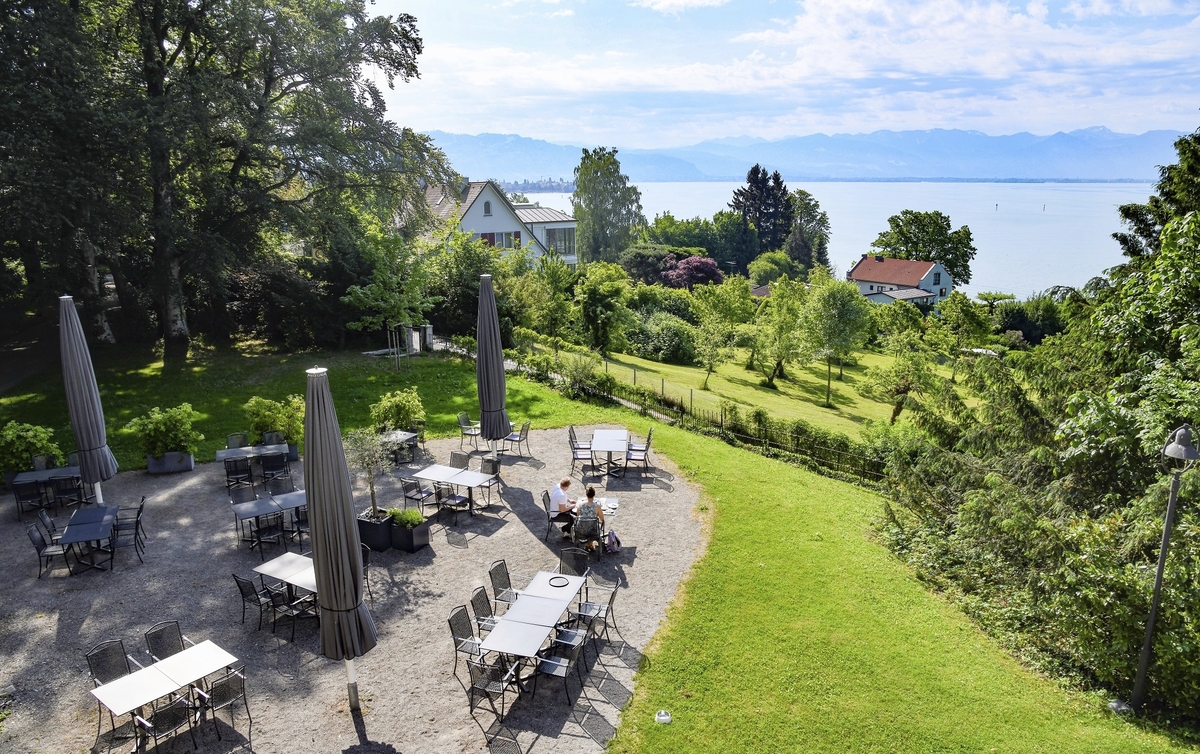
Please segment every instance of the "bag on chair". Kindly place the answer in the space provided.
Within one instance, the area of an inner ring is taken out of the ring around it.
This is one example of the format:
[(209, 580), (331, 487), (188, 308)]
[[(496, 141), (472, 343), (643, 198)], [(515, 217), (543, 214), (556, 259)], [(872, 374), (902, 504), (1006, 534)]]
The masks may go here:
[(621, 549), (621, 542), (615, 530), (610, 530), (607, 535), (604, 547), (606, 553), (612, 554), (619, 553)]

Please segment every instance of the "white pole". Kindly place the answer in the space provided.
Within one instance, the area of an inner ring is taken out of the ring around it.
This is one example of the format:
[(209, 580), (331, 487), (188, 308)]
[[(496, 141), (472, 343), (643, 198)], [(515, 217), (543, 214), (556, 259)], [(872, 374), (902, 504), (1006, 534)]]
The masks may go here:
[(94, 484), (94, 491), (95, 501), (97, 505), (103, 505), (104, 502), (101, 488), (101, 484), (98, 482)]
[(351, 659), (344, 660), (347, 673), (349, 704), (351, 711), (360, 711), (361, 707), (359, 698), (354, 660)]

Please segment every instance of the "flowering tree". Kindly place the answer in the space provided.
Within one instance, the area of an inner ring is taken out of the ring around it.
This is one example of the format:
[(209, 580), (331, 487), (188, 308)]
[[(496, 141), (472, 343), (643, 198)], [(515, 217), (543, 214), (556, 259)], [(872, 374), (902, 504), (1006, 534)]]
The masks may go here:
[(660, 276), (664, 284), (670, 287), (691, 289), (695, 286), (710, 283), (721, 283), (724, 279), (715, 260), (707, 257), (689, 256), (677, 260), (674, 254), (668, 254), (665, 260), (664, 269)]

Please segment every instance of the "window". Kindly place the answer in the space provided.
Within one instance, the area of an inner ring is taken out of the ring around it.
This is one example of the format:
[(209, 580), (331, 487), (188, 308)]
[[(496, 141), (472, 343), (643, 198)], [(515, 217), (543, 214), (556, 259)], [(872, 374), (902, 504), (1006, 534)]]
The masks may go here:
[(546, 231), (546, 247), (553, 250), (562, 257), (570, 257), (576, 254), (576, 228), (548, 228)]
[(491, 205), (491, 201), (484, 201), (484, 216), (491, 216), (492, 214)]
[(941, 281), (941, 272), (934, 272), (933, 285), (940, 285)]
[(946, 289), (942, 287), (939, 291), (939, 296), (944, 297), (946, 296)]
[(874, 285), (869, 285), (869, 291), (874, 291)]

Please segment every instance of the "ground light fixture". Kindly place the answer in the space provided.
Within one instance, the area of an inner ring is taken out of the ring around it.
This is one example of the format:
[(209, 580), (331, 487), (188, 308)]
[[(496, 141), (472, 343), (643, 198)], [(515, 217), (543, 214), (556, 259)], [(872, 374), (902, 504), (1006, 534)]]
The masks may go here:
[(1153, 635), (1159, 604), (1161, 587), (1182, 473), (1192, 468), (1200, 458), (1200, 454), (1193, 445), (1193, 431), (1190, 425), (1185, 424), (1171, 433), (1161, 454), (1164, 465), (1169, 465), (1172, 472), (1169, 498), (1152, 596), (1151, 609), (1147, 620), (1145, 639), (1141, 652), (1133, 692), (1128, 704), (1119, 700), (1111, 701), (1109, 706), (1114, 712), (1121, 713), (1140, 711), (1144, 701), (1147, 675), (1152, 655)]

